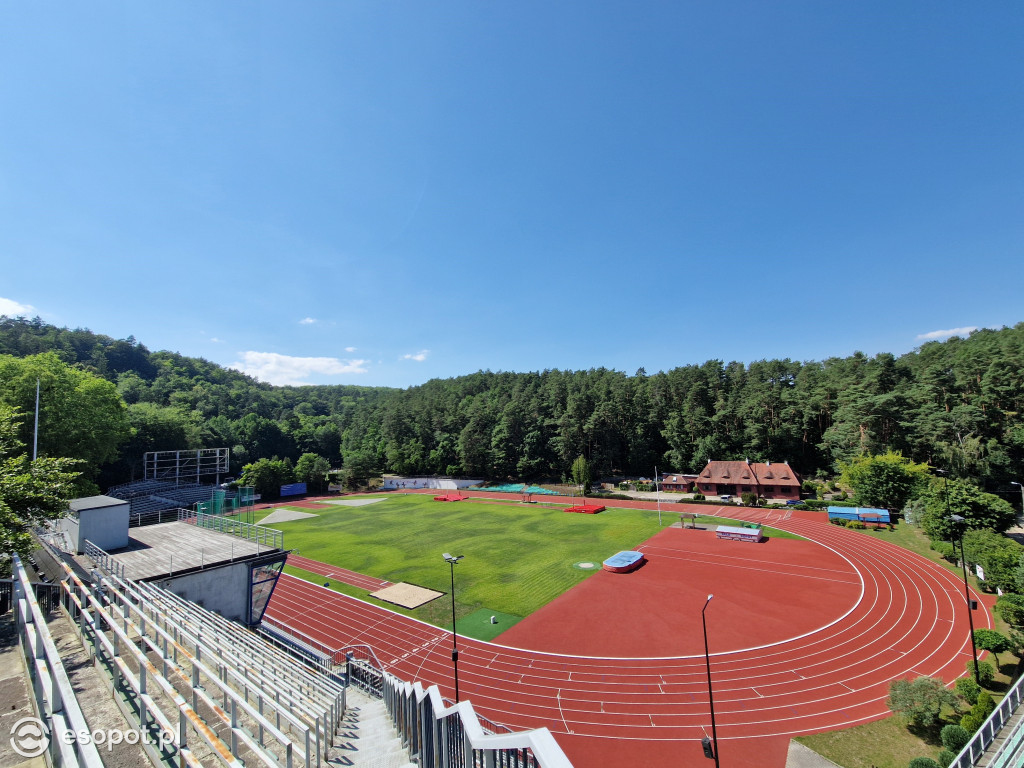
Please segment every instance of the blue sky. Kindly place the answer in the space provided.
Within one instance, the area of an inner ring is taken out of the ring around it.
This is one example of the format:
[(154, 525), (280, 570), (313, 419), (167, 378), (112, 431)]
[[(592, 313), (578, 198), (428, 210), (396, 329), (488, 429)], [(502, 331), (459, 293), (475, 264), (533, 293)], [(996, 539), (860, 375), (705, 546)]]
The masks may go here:
[(239, 367), (273, 383), (348, 383), (402, 387), (482, 369), (519, 371), (602, 367), (652, 372), (706, 360), (808, 359), (914, 349), (928, 336), (1024, 321), (1024, 45), (1024, 5), (1018, 2), (777, 2), (347, 2), (4, 4), (0, 92), (0, 312), (21, 313)]

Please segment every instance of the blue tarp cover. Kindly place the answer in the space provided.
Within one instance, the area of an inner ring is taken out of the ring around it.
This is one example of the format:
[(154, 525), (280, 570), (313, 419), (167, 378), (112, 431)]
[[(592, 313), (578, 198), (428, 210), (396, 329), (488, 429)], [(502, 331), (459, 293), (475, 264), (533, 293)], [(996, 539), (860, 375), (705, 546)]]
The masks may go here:
[(830, 506), (827, 508), (829, 519), (838, 518), (848, 520), (857, 520), (865, 522), (877, 522), (890, 523), (890, 511), (885, 509), (840, 507)]

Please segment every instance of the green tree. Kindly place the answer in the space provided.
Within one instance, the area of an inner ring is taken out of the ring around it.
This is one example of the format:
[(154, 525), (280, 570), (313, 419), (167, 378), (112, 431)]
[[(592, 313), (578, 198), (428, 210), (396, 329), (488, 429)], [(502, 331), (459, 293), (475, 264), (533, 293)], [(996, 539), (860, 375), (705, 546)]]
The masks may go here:
[(61, 518), (68, 511), (68, 500), (71, 496), (78, 474), (73, 468), (81, 462), (65, 458), (38, 458), (33, 461), (27, 456), (24, 445), (18, 438), (20, 419), (17, 410), (5, 405), (0, 405), (0, 573), (9, 574), (11, 552), (26, 557), (32, 549), (31, 527)]
[(865, 455), (854, 458), (848, 463), (841, 465), (841, 482), (853, 489), (856, 501), (865, 506), (899, 511), (927, 482), (928, 468), (926, 464), (915, 463), (898, 452), (891, 451), (880, 455)]
[(300, 482), (305, 482), (311, 487), (318, 491), (322, 491), (330, 466), (326, 458), (313, 453), (303, 453), (296, 463), (294, 472), (296, 480)]
[(940, 679), (928, 677), (919, 677), (912, 681), (902, 679), (891, 681), (889, 688), (889, 695), (886, 704), (893, 712), (905, 718), (911, 726), (929, 727), (937, 723), (943, 706), (947, 705), (952, 707), (956, 705), (956, 696), (946, 688)]
[(1018, 594), (1004, 594), (998, 598), (995, 607), (995, 612), (1005, 621), (1014, 628), (1018, 630), (1024, 630), (1024, 595)]
[(1011, 505), (997, 496), (984, 492), (971, 482), (960, 480), (947, 480), (935, 478), (923, 493), (924, 511), (920, 516), (920, 526), (930, 538), (949, 540), (957, 532), (949, 518), (950, 514), (962, 516), (967, 529), (989, 529), (998, 533), (1005, 531), (1014, 523), (1015, 513)]
[(975, 662), (972, 660), (966, 662), (966, 671), (972, 676), (979, 680), (982, 687), (987, 687), (991, 685), (995, 677), (995, 670), (992, 664), (986, 661), (981, 661), (977, 662), (977, 675), (975, 675)]
[(584, 456), (580, 455), (573, 463), (571, 467), (571, 476), (574, 483), (581, 486), (584, 495), (590, 490), (592, 481), (591, 468), (589, 463)]
[[(99, 492), (93, 481), (101, 466), (117, 458), (119, 447), (131, 434), (125, 406), (112, 383), (86, 371), (73, 368), (61, 361), (54, 352), (20, 358), (0, 355), (0, 403), (16, 408), (21, 414), (34, 414), (36, 382), (40, 382), (40, 398), (38, 440), (38, 455), (81, 459), (76, 491), (82, 494)], [(33, 444), (33, 419), (25, 418), (19, 425), (18, 437), (25, 446)]]
[(264, 498), (277, 498), (280, 494), (280, 487), (295, 480), (294, 470), (287, 460), (271, 459), (260, 459), (255, 462), (245, 465), (242, 470), (241, 484), (247, 486), (253, 486), (257, 494)]

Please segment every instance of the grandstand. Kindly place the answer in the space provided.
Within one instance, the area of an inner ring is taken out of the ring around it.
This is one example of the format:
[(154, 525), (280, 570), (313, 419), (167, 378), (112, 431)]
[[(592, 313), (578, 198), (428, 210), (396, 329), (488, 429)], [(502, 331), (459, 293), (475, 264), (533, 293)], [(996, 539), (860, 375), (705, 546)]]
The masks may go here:
[(165, 480), (140, 480), (109, 488), (106, 495), (129, 502), (130, 506), (129, 519), (131, 528), (177, 519), (176, 509), (190, 508), (198, 503), (209, 502), (222, 493), (225, 503), (230, 503), (238, 497), (235, 491), (223, 490), (213, 485), (206, 485), (192, 482), (181, 483)]

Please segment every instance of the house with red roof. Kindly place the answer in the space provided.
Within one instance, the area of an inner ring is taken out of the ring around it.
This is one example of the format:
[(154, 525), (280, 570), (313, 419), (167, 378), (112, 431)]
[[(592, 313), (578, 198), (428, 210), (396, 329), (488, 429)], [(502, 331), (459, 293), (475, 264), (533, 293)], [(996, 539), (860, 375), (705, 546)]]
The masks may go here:
[(686, 493), (693, 492), (695, 484), (697, 480), (697, 475), (673, 473), (661, 473), (660, 482), (660, 488), (664, 491), (674, 491)]
[(709, 461), (705, 468), (697, 475), (696, 490), (705, 495), (740, 495), (747, 492), (770, 499), (800, 500), (801, 479), (790, 467), (787, 462), (772, 464), (771, 462), (761, 463), (745, 461)]

